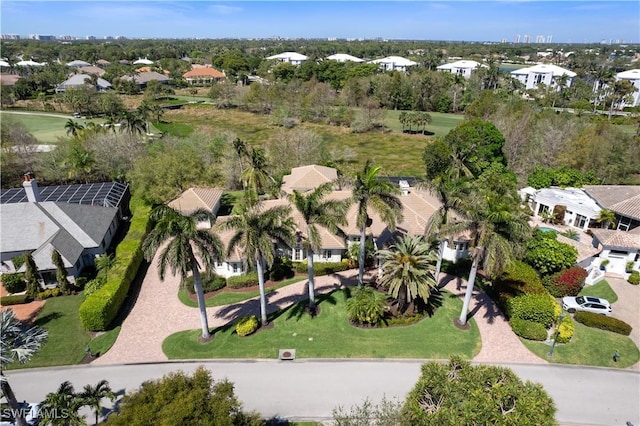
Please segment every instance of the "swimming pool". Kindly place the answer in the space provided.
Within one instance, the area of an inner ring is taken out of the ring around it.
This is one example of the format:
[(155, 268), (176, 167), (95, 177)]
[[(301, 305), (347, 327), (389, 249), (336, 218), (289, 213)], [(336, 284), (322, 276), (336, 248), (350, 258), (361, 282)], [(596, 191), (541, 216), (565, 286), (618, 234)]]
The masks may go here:
[(540, 227), (538, 228), (540, 231), (547, 232), (558, 232), (557, 230), (549, 227)]

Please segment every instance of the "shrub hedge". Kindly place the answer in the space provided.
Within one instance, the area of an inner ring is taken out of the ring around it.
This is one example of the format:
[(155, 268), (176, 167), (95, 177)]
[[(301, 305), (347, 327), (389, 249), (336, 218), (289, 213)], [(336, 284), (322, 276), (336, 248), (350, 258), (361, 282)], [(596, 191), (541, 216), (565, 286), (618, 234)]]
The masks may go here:
[(22, 292), (26, 290), (26, 282), (24, 278), (24, 274), (20, 273), (14, 273), (10, 274), (6, 274), (2, 275), (2, 284), (8, 293), (18, 293)]
[(227, 286), (230, 288), (236, 289), (250, 287), (255, 286), (259, 284), (258, 278), (258, 274), (255, 270), (254, 272), (250, 272), (246, 274), (236, 276), (232, 276), (227, 279)]
[(37, 298), (42, 300), (53, 297), (57, 297), (61, 295), (62, 295), (62, 291), (58, 288), (57, 287), (55, 288), (49, 289), (42, 291), (37, 294)]
[(605, 330), (628, 336), (632, 332), (632, 327), (624, 321), (614, 318), (595, 313), (579, 311), (575, 314), (574, 319), (579, 322), (589, 327)]
[(561, 323), (557, 327), (557, 343), (568, 343), (574, 335), (575, 329), (575, 325), (570, 315), (565, 315)]
[[(339, 262), (319, 262), (315, 261), (313, 265), (314, 275), (317, 276), (332, 274), (337, 272), (344, 271), (350, 269), (349, 263), (346, 259)], [(301, 273), (307, 273), (308, 267), (307, 262), (306, 261), (295, 264), (296, 272)]]
[(22, 294), (24, 295), (16, 295), (6, 296), (0, 297), (0, 305), (5, 306), (23, 304), (31, 302), (32, 299), (27, 296), (28, 295)]
[(291, 265), (287, 263), (277, 262), (271, 268), (269, 275), (270, 281), (280, 281), (284, 279), (292, 278), (295, 274), (293, 269)]
[[(202, 275), (202, 282), (203, 292), (206, 293), (218, 290), (225, 287), (227, 285), (227, 281), (225, 277), (218, 275), (214, 275), (210, 276)], [(193, 276), (189, 276), (183, 281), (183, 285), (190, 294), (195, 294), (194, 285), (194, 280)]]
[(509, 318), (517, 318), (540, 323), (547, 329), (552, 326), (555, 316), (555, 301), (546, 294), (526, 294), (509, 299), (507, 306), (507, 314)]
[(547, 336), (547, 331), (543, 325), (537, 322), (522, 319), (518, 318), (512, 318), (509, 322), (515, 334), (519, 336), (529, 340), (542, 341), (546, 340)]
[(258, 319), (255, 315), (251, 315), (253, 316), (244, 317), (239, 320), (236, 324), (235, 328), (237, 335), (243, 337), (249, 335), (253, 333), (258, 329), (259, 323)]
[(127, 235), (117, 247), (115, 254), (115, 265), (110, 269), (108, 281), (99, 289), (86, 298), (80, 307), (79, 311), (81, 322), (86, 329), (92, 331), (101, 331), (106, 330), (111, 322), (116, 316), (129, 291), (131, 285), (143, 260), (142, 243), (147, 234), (151, 230), (152, 223), (149, 219), (150, 207), (140, 199), (132, 198), (130, 208), (133, 214)]
[(547, 294), (548, 292), (544, 287), (540, 278), (534, 268), (523, 262), (519, 261), (515, 261), (502, 275), (497, 278), (493, 284), (493, 290), (496, 296), (496, 300), (501, 307), (503, 311), (507, 312), (507, 301), (514, 297), (526, 294)]
[(585, 269), (579, 266), (573, 266), (573, 267), (566, 269), (552, 275), (548, 276), (543, 279), (543, 284), (550, 294), (556, 297), (573, 296), (577, 296), (583, 286), (588, 273)]
[(640, 272), (633, 270), (628, 278), (628, 282), (634, 285), (636, 285), (640, 284)]

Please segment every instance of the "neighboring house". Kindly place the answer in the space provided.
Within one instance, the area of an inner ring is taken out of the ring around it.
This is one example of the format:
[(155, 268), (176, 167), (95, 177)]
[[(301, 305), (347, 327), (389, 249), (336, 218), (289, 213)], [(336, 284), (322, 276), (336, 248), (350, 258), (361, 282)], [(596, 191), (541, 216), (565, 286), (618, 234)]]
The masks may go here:
[(284, 52), (279, 54), (270, 56), (265, 59), (270, 60), (277, 60), (277, 61), (289, 63), (293, 65), (299, 65), (308, 59), (308, 57), (302, 54), (295, 52)]
[(392, 70), (401, 71), (406, 71), (409, 67), (418, 65), (418, 63), (402, 57), (394, 56), (387, 57), (370, 61), (368, 62), (371, 63), (378, 64), (383, 71), (394, 71)]
[(545, 214), (556, 213), (555, 220), (560, 221), (561, 223), (580, 230), (585, 231), (594, 224), (602, 209), (584, 190), (576, 188), (566, 188), (553, 187), (531, 191), (531, 188), (526, 188), (520, 191), (521, 193), (528, 193), (526, 198), (533, 212), (534, 216), (544, 218)]
[(570, 87), (573, 79), (576, 75), (576, 73), (552, 64), (539, 64), (534, 66), (515, 70), (511, 72), (511, 75), (525, 85), (525, 89), (534, 89), (543, 84), (559, 91), (562, 88), (559, 83), (561, 76), (567, 76), (565, 87)]
[(149, 61), (146, 57), (143, 59), (139, 58), (139, 59), (133, 62), (133, 65), (152, 65), (154, 62), (150, 60)]
[(635, 90), (632, 94), (632, 99), (631, 103), (623, 102), (622, 108), (627, 107), (631, 107), (640, 106), (640, 69), (633, 69), (627, 71), (621, 72), (616, 75), (616, 81), (623, 80), (627, 80), (634, 86)]
[(601, 208), (612, 211), (616, 216), (614, 229), (627, 232), (640, 227), (640, 185), (586, 185), (583, 189)]
[(111, 65), (112, 64), (108, 61), (101, 59), (96, 61), (96, 66), (100, 67), (105, 68)]
[(67, 66), (77, 68), (89, 66), (91, 65), (90, 63), (80, 60), (75, 60), (66, 64)]
[(342, 53), (339, 53), (328, 56), (326, 59), (329, 60), (334, 60), (340, 62), (358, 62), (356, 63), (364, 62), (364, 60), (360, 58), (347, 54)]
[(83, 66), (78, 68), (78, 72), (79, 71), (85, 74), (94, 74), (100, 77), (102, 77), (106, 72), (105, 70), (97, 66), (93, 66), (89, 65), (90, 66)]
[(22, 67), (23, 66), (35, 66), (37, 67), (46, 65), (46, 63), (39, 63), (32, 60), (24, 60), (16, 63), (15, 65), (18, 66)]
[(121, 80), (126, 81), (134, 81), (137, 85), (141, 87), (145, 87), (149, 82), (155, 80), (162, 84), (168, 84), (171, 79), (167, 76), (154, 71), (150, 72), (142, 72), (138, 73), (132, 77), (127, 75), (120, 78)]
[(291, 170), (291, 174), (283, 176), (283, 178), (281, 187), (282, 191), (288, 194), (292, 194), (294, 190), (305, 192), (313, 189), (325, 183), (336, 181), (338, 178), (337, 170), (333, 168), (319, 165), (309, 165), (307, 166), (296, 167)]
[(187, 81), (188, 84), (195, 85), (209, 85), (215, 82), (223, 81), (226, 79), (226, 75), (222, 72), (212, 68), (197, 68), (189, 71), (183, 74), (183, 78)]
[[(180, 212), (185, 215), (189, 215), (198, 209), (204, 209), (210, 212), (214, 215), (217, 215), (223, 194), (223, 190), (215, 188), (199, 188), (191, 187), (185, 191), (172, 201), (168, 203), (168, 206)], [(213, 226), (209, 221), (197, 223), (198, 229), (208, 229)]]
[(628, 232), (609, 229), (594, 228), (591, 231), (593, 239), (593, 246), (597, 248), (601, 246), (602, 250), (591, 264), (594, 267), (599, 267), (602, 260), (606, 259), (610, 261), (606, 267), (606, 271), (615, 273), (621, 275), (625, 273), (627, 262), (634, 262), (633, 269), (640, 270), (640, 227)]
[[(85, 74), (75, 74), (55, 88), (56, 93), (61, 93), (65, 91), (70, 88), (76, 89), (90, 84), (91, 75)], [(111, 83), (101, 78), (97, 78), (94, 88), (100, 92), (104, 92), (112, 87)]]
[(115, 182), (44, 187), (40, 190), (34, 177), (26, 174), (22, 189), (15, 188), (0, 191), (0, 220), (2, 231), (0, 242), (0, 259), (2, 263), (2, 273), (16, 272), (12, 259), (26, 252), (31, 253), (45, 284), (52, 284), (56, 282), (56, 269), (51, 260), (51, 254), (54, 249), (61, 254), (69, 277), (72, 281), (79, 276), (84, 268), (95, 264), (95, 257), (105, 253), (117, 232), (121, 219), (128, 213), (129, 189), (127, 185)]
[(488, 68), (487, 65), (482, 64), (478, 62), (470, 60), (461, 60), (450, 63), (446, 63), (435, 68), (441, 71), (459, 75), (467, 79), (471, 77), (472, 72), (481, 67)]

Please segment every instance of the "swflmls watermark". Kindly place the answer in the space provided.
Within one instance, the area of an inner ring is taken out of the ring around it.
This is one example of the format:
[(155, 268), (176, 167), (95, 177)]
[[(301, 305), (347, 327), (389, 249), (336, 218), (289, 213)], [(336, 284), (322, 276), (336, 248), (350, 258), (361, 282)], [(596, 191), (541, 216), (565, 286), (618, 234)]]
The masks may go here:
[(17, 418), (19, 414), (24, 419), (29, 420), (38, 418), (57, 419), (64, 419), (70, 417), (70, 410), (63, 408), (62, 409), (54, 408), (41, 407), (37, 404), (24, 405), (17, 409), (7, 408), (2, 408), (1, 412), (2, 418)]

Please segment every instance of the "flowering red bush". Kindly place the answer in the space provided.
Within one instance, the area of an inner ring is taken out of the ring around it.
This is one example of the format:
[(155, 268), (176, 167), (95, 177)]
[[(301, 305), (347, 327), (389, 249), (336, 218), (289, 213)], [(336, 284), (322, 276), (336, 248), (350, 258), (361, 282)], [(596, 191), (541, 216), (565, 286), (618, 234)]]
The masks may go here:
[(578, 266), (574, 266), (547, 277), (543, 281), (544, 285), (554, 297), (575, 296), (578, 294), (581, 289), (588, 274), (584, 268)]

